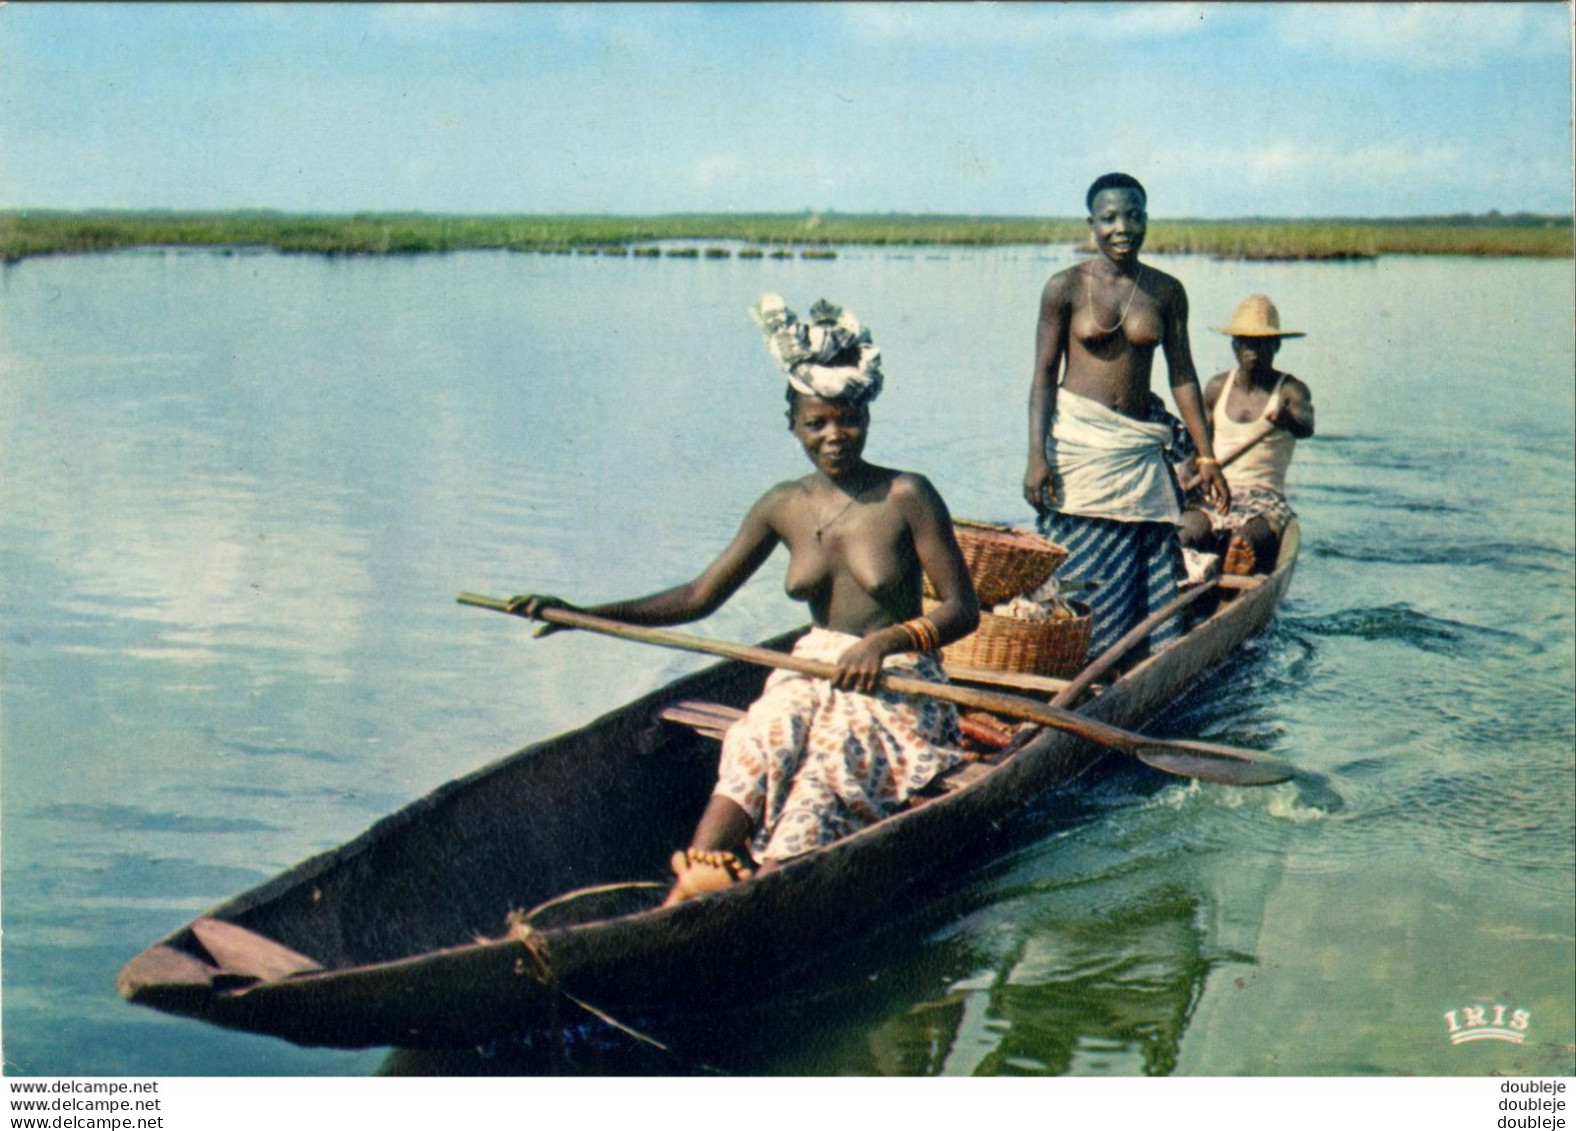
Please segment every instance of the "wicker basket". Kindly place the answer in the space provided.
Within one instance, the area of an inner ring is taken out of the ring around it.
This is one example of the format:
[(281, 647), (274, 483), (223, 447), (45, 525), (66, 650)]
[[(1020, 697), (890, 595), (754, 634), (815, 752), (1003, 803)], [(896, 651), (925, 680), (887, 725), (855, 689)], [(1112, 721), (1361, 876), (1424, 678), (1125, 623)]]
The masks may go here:
[[(954, 526), (956, 537), (973, 581), (981, 605), (987, 607), (1002, 603), (1032, 591), (1044, 583), (1067, 558), (1067, 550), (1036, 534), (1007, 526), (955, 519)], [(939, 596), (926, 578), (924, 594), (932, 599)]]
[[(975, 632), (943, 649), (943, 663), (959, 666), (1028, 673), (1070, 679), (1084, 666), (1092, 634), (1092, 613), (1088, 605), (1080, 602), (1068, 602), (1078, 611), (1077, 617), (1051, 620), (1030, 620), (981, 612), (979, 626)], [(926, 611), (934, 607), (935, 602), (926, 602)]]

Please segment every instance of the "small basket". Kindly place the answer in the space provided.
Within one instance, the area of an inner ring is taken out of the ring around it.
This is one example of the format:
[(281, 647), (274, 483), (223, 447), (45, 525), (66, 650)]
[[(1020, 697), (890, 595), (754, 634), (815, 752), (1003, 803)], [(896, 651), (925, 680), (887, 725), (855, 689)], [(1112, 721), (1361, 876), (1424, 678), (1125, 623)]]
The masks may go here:
[[(1064, 548), (1036, 534), (1007, 526), (955, 519), (953, 523), (956, 537), (973, 581), (981, 605), (987, 608), (1035, 590), (1051, 577), (1069, 555)], [(940, 597), (926, 577), (924, 589), (925, 595), (934, 599)]]
[[(943, 649), (943, 662), (950, 665), (1035, 674), (1061, 678), (1073, 678), (1084, 665), (1092, 635), (1092, 611), (1086, 603), (1068, 602), (1079, 614), (1072, 618), (1032, 620), (981, 612), (979, 625), (975, 632)], [(934, 602), (926, 602), (926, 611), (934, 607)]]

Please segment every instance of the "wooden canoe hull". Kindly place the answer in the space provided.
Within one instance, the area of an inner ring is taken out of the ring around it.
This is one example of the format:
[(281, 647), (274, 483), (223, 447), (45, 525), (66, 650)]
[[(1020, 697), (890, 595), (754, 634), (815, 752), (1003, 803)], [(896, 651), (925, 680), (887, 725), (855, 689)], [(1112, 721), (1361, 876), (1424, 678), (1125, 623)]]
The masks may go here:
[[(317, 1046), (458, 1047), (578, 1016), (575, 999), (623, 1018), (653, 1009), (715, 1006), (748, 995), (763, 975), (780, 975), (836, 944), (868, 933), (938, 893), (945, 881), (1010, 842), (1013, 814), (1097, 766), (1106, 752), (1065, 732), (1045, 731), (975, 782), (716, 895), (674, 906), (559, 927), (538, 926), (521, 938), (498, 939), (506, 913), (588, 885), (661, 879), (661, 861), (686, 840), (715, 779), (717, 743), (657, 717), (668, 703), (699, 698), (744, 708), (759, 692), (765, 672), (728, 661), (676, 682), (571, 733), (536, 744), (449, 784), (379, 823), (351, 843), (307, 862), (207, 913), (227, 926), (228, 963), (203, 946), (201, 919), (141, 953), (120, 973), (119, 989), (128, 1000), (213, 1023)], [(1299, 533), (1291, 526), (1275, 573), (1226, 601), (1181, 640), (1135, 667), (1082, 709), (1092, 716), (1133, 729), (1149, 719), (1266, 625), (1292, 578)]]

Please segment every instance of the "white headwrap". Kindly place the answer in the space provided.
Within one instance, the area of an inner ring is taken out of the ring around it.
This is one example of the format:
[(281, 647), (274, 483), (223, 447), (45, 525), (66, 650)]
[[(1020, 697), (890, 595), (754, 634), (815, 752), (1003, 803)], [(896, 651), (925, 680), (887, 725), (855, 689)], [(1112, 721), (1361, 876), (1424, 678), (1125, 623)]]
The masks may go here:
[(880, 351), (872, 343), (871, 334), (853, 315), (823, 299), (810, 308), (810, 323), (802, 323), (779, 294), (766, 293), (749, 312), (765, 333), (768, 349), (786, 374), (790, 385), (802, 394), (828, 399), (846, 399), (860, 404), (874, 399), (881, 391)]

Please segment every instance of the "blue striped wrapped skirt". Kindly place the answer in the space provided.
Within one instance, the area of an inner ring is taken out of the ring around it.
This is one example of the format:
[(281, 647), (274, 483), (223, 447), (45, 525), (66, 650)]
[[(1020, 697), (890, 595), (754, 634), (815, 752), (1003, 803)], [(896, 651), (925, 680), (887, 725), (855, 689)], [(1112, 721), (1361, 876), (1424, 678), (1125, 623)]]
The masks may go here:
[[(1125, 521), (1052, 512), (1040, 520), (1044, 535), (1069, 550), (1068, 560), (1058, 571), (1058, 579), (1097, 581), (1095, 590), (1075, 595), (1092, 606), (1094, 619), (1089, 658), (1096, 657), (1147, 616), (1177, 595), (1178, 585), (1186, 576), (1176, 524), (1165, 522)], [(1157, 649), (1177, 637), (1182, 631), (1181, 615), (1167, 619), (1149, 638), (1149, 649)], [(1140, 657), (1147, 650), (1142, 646), (1131, 655)]]

